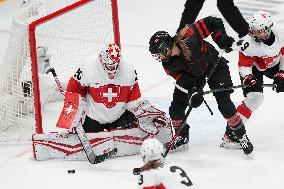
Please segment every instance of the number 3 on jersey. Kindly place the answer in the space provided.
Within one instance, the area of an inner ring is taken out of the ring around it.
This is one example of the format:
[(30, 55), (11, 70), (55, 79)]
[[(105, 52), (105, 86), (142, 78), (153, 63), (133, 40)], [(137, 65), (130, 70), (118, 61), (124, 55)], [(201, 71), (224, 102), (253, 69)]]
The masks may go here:
[(178, 171), (179, 171), (179, 175), (183, 178), (186, 180), (181, 181), (181, 183), (187, 186), (191, 186), (193, 185), (191, 181), (184, 170), (181, 168), (177, 166), (171, 166), (170, 169), (171, 172), (174, 173)]
[(141, 185), (143, 184), (143, 175), (140, 175), (139, 181), (138, 184)]

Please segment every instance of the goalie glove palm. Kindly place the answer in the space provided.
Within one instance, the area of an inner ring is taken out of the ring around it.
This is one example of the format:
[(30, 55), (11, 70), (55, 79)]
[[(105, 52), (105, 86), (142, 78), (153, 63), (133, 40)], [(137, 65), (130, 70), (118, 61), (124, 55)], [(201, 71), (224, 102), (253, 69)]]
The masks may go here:
[(138, 103), (135, 108), (133, 108), (132, 112), (135, 116), (138, 121), (138, 126), (139, 124), (140, 129), (146, 132), (154, 135), (158, 134), (160, 129), (163, 127), (170, 125), (170, 120), (167, 118), (165, 113), (157, 109), (151, 105), (149, 101), (145, 100), (143, 100)]

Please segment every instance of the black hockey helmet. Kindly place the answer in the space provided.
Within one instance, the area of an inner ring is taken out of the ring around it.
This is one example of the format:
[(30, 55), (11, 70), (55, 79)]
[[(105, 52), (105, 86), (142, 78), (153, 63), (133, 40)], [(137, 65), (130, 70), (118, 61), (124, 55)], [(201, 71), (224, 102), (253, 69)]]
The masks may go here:
[(149, 50), (153, 56), (160, 53), (166, 56), (169, 49), (171, 49), (174, 43), (174, 38), (169, 35), (168, 32), (164, 31), (157, 31), (151, 38), (149, 42)]

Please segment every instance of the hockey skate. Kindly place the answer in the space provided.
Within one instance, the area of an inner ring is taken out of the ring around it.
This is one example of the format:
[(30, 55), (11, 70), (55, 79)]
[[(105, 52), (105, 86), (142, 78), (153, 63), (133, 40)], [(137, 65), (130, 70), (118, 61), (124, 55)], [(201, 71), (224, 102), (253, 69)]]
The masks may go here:
[(227, 126), (228, 130), (232, 133), (231, 137), (232, 135), (231, 139), (236, 139), (236, 140), (240, 145), (244, 153), (244, 154), (248, 155), (249, 154), (253, 151), (253, 146), (246, 134), (245, 126), (244, 125), (241, 119), (236, 125), (232, 127), (233, 126)]
[[(188, 149), (189, 135), (189, 125), (188, 124), (184, 125), (184, 126), (181, 131), (177, 131), (179, 130), (175, 128), (176, 133), (178, 133), (178, 136), (177, 136), (175, 141), (170, 150), (170, 152), (174, 152), (186, 150)], [(165, 148), (169, 148), (170, 146), (171, 141), (169, 143), (168, 141), (165, 145), (164, 144)]]
[(228, 149), (242, 149), (242, 148), (239, 143), (237, 139), (233, 135), (229, 129), (227, 125), (226, 131), (222, 139), (222, 144), (221, 142), (220, 147)]

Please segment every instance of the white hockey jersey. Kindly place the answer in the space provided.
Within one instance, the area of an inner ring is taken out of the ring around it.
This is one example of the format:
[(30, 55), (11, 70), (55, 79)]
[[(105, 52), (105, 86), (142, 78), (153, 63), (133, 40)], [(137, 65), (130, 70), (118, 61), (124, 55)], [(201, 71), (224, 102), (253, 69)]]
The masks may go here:
[(121, 59), (117, 74), (116, 72), (116, 77), (114, 79), (110, 79), (104, 69), (98, 58), (94, 56), (88, 57), (77, 71), (74, 76), (70, 79), (67, 87), (67, 91), (79, 93), (81, 96), (86, 98), (87, 106), (87, 116), (94, 120), (95, 120), (102, 124), (110, 123), (116, 120), (124, 113), (126, 109), (132, 110), (139, 101), (139, 99), (141, 96), (136, 73), (132, 65), (128, 63), (126, 63)]
[(186, 172), (180, 167), (164, 159), (159, 161), (163, 161), (161, 167), (141, 172), (139, 177), (138, 186), (139, 189), (190, 189), (197, 188), (193, 184)]
[(243, 78), (247, 75), (252, 74), (252, 67), (255, 66), (258, 70), (263, 71), (267, 69), (275, 66), (279, 64), (280, 63), (279, 68), (280, 70), (284, 70), (284, 31), (280, 28), (276, 26), (273, 26), (272, 31), (275, 36), (275, 40), (273, 44), (271, 46), (267, 45), (262, 42), (257, 42), (251, 37), (247, 35), (246, 37), (239, 42), (241, 42), (239, 56), (239, 60), (238, 64), (240, 73)]

